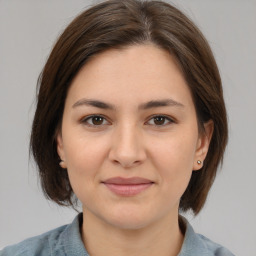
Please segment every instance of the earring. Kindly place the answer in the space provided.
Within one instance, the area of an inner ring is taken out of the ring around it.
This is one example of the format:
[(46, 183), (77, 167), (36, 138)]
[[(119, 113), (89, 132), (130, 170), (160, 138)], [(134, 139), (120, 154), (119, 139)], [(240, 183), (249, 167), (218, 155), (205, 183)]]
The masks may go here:
[(68, 168), (67, 167), (64, 161), (62, 159), (59, 163), (60, 167), (64, 169)]
[(197, 160), (197, 164), (201, 165), (202, 163), (202, 161), (201, 160)]

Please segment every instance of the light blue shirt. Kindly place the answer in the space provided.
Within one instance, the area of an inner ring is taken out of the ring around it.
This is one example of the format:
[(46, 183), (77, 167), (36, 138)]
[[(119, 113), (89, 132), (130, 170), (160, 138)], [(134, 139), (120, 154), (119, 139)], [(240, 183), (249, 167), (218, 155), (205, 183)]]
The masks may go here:
[[(80, 227), (82, 223), (82, 214), (79, 214), (71, 224), (63, 226), (38, 236), (30, 238), (18, 244), (6, 247), (0, 252), (0, 256), (89, 256), (89, 254), (86, 250), (82, 241), (80, 233)], [(184, 217), (186, 228), (184, 241), (180, 252), (177, 256), (235, 256), (229, 251), (220, 245), (215, 243), (203, 236), (195, 233), (192, 227)]]

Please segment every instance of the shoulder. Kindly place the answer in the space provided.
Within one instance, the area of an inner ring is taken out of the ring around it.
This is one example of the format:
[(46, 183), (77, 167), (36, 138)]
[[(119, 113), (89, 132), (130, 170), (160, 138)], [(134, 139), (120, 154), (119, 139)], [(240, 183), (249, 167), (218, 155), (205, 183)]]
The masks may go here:
[(41, 235), (27, 239), (20, 243), (15, 245), (9, 246), (0, 251), (0, 256), (83, 256), (89, 256), (85, 248), (81, 239), (80, 231), (80, 227), (82, 223), (82, 214), (78, 214), (71, 224), (62, 226)]
[(25, 240), (17, 244), (5, 247), (1, 252), (0, 250), (0, 256), (35, 256), (33, 255), (42, 256), (46, 256), (52, 255), (51, 250), (56, 247), (56, 246), (59, 240), (59, 238), (65, 229), (66, 229), (67, 225), (66, 225), (47, 232), (38, 236), (33, 237)]
[(200, 234), (196, 234), (201, 243), (206, 249), (210, 254), (208, 255), (221, 256), (234, 256), (234, 254), (232, 253), (226, 248), (219, 244), (214, 242), (208, 238)]
[(192, 227), (187, 220), (183, 217), (181, 219), (183, 223), (184, 223), (186, 228), (184, 240), (181, 251), (179, 255), (180, 256), (198, 256), (196, 255), (205, 256), (235, 256), (230, 251), (221, 245), (212, 241), (206, 237), (200, 234), (195, 233)]

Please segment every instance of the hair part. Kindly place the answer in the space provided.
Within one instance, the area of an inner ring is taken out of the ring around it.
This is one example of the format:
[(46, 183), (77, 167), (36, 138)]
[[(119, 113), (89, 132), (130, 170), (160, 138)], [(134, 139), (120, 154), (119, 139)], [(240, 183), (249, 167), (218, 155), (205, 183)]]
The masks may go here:
[(208, 153), (201, 170), (193, 173), (188, 186), (180, 201), (180, 210), (184, 211), (191, 210), (196, 214), (201, 210), (206, 200), (208, 193), (215, 178), (218, 167), (222, 160), (228, 137), (227, 119), (220, 75), (212, 52), (205, 38), (192, 21), (176, 8), (162, 1), (114, 0), (109, 0), (96, 5), (83, 12), (71, 22), (58, 39), (38, 79), (38, 88), (37, 105), (32, 128), (30, 147), (38, 167), (42, 187), (46, 197), (54, 201), (59, 205), (74, 206), (76, 199), (69, 181), (67, 171), (62, 169), (59, 165), (60, 160), (57, 152), (56, 135), (60, 129), (66, 97), (72, 81), (79, 71), (92, 56), (112, 48), (121, 49), (128, 46), (149, 43), (166, 50), (175, 57), (190, 90), (196, 108), (199, 130), (203, 132), (203, 124), (211, 119), (215, 125)]

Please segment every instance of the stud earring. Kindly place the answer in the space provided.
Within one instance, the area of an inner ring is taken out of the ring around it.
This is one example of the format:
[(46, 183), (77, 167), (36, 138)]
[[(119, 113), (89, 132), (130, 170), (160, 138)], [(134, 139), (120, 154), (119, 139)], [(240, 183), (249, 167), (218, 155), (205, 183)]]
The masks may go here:
[(197, 160), (197, 164), (201, 165), (202, 163), (202, 161), (201, 160)]
[(68, 168), (67, 167), (64, 161), (62, 159), (59, 163), (60, 167), (64, 169)]

